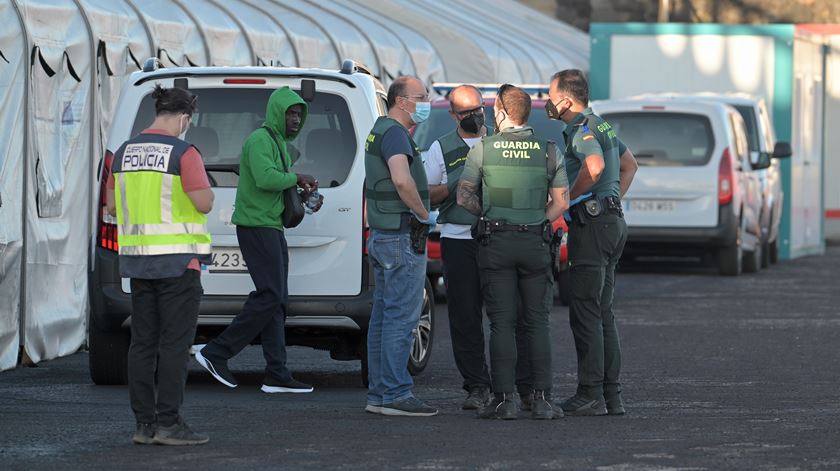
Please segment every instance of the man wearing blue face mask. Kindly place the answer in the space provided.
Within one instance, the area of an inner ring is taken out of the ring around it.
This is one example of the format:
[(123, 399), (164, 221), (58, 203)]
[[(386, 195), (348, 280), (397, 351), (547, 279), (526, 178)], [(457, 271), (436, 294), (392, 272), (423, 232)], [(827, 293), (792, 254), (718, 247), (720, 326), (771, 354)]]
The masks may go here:
[(412, 339), (412, 332), (419, 320), (422, 307), (426, 265), (426, 237), (430, 226), (435, 226), (435, 218), (430, 212), (429, 193), (426, 176), (418, 147), (407, 132), (410, 127), (426, 120), (431, 112), (427, 89), (419, 79), (409, 76), (400, 76), (390, 86), (387, 96), (388, 114), (377, 119), (365, 143), (366, 186), (365, 190), (367, 219), (371, 232), (366, 243), (375, 281), (374, 298), (367, 338), (368, 388), (366, 412), (394, 416), (434, 416), (438, 411), (413, 396), (413, 381), (407, 368)]

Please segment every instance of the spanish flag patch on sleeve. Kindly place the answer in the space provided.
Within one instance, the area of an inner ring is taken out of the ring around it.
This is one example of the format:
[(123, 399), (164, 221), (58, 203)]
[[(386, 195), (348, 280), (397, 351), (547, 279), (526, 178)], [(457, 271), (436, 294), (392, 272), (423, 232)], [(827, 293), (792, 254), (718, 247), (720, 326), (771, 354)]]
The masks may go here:
[(590, 134), (587, 134), (583, 136), (582, 139), (584, 141), (591, 139), (594, 139), (594, 135)]

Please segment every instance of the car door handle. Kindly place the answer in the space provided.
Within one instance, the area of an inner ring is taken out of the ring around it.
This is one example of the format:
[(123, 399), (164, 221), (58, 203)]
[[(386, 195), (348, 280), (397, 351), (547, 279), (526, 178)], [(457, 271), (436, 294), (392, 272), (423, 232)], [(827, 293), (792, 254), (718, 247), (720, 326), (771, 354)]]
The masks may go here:
[(287, 235), (286, 238), (288, 246), (298, 248), (313, 248), (327, 245), (337, 240), (337, 237), (331, 236), (309, 236)]

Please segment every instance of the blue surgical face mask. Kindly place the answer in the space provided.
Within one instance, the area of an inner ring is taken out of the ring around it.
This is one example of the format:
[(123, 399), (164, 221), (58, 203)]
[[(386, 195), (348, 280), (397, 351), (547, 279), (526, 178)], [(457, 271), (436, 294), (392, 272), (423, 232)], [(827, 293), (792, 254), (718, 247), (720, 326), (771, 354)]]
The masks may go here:
[(411, 115), (411, 119), (415, 124), (419, 124), (427, 120), (431, 113), (431, 106), (430, 102), (415, 102), (416, 107), (415, 111)]

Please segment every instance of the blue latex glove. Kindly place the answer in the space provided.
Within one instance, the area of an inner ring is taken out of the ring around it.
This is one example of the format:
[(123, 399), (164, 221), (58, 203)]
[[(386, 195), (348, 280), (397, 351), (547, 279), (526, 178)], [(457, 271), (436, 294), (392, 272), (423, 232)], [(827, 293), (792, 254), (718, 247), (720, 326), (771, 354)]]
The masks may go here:
[(435, 226), (436, 224), (438, 213), (437, 211), (429, 211), (427, 220), (421, 219), (417, 214), (412, 212), (417, 219), (422, 223), (431, 226)]
[[(569, 206), (570, 208), (584, 200), (589, 199), (592, 195), (591, 191), (581, 195), (571, 200)], [(565, 210), (563, 217), (567, 222), (571, 222), (572, 220), (569, 210)]]

